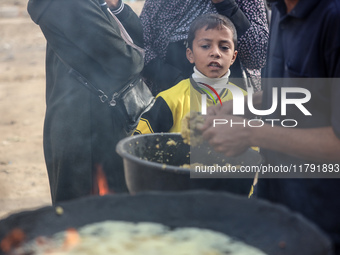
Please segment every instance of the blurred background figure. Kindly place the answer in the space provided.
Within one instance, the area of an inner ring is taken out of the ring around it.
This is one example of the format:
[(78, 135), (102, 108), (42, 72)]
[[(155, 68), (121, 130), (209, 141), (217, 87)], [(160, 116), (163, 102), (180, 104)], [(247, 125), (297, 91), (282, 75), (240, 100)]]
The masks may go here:
[[(218, 13), (227, 17), (234, 23), (237, 30), (238, 38), (238, 58), (231, 68), (231, 79), (249, 77), (249, 80), (255, 91), (260, 90), (260, 86), (261, 68), (265, 67), (268, 38), (268, 24), (265, 3), (261, 0), (250, 1), (246, 0), (164, 0), (155, 1), (150, 0), (146, 0), (142, 12), (140, 16), (143, 28), (146, 53), (145, 66), (143, 73), (147, 83), (151, 88), (155, 95), (159, 92), (169, 88), (173, 86), (183, 79), (189, 78), (193, 71), (193, 65), (189, 63), (185, 56), (187, 46), (186, 41), (189, 27), (193, 20), (204, 13)], [(241, 79), (234, 83), (244, 88), (246, 87), (246, 81)], [(244, 84), (237, 84), (241, 82)]]

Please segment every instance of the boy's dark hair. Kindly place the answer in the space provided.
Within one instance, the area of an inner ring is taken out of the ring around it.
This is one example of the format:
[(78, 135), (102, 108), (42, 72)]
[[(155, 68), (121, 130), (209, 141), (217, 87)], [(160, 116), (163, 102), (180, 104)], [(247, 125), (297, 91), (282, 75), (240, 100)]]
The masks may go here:
[(204, 14), (197, 17), (191, 24), (189, 29), (187, 42), (190, 49), (192, 49), (192, 44), (195, 37), (196, 31), (197, 31), (205, 27), (206, 27), (206, 30), (218, 28), (219, 29), (223, 27), (224, 26), (228, 28), (232, 31), (233, 36), (233, 40), (235, 51), (237, 47), (237, 34), (236, 29), (234, 25), (231, 21), (231, 20), (224, 16), (219, 14), (210, 13), (208, 14)]

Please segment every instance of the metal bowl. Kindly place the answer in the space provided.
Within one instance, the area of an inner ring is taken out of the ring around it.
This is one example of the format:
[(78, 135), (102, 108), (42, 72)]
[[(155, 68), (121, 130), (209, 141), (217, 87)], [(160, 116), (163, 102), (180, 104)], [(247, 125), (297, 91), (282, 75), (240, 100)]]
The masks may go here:
[[(127, 137), (119, 142), (116, 149), (119, 155), (123, 158), (124, 164), (125, 177), (130, 193), (153, 190), (164, 191), (173, 191), (198, 189), (209, 190), (220, 190), (242, 195), (248, 195), (254, 178), (197, 178), (190, 178), (190, 170), (182, 167), (185, 164), (190, 164), (190, 146), (184, 143), (180, 134), (172, 133), (156, 133)], [(258, 165), (262, 163), (262, 156), (257, 152), (250, 149), (236, 157), (226, 157), (223, 155), (209, 150), (205, 147), (197, 147), (195, 153), (197, 158), (205, 159), (204, 164), (226, 164), (222, 162), (227, 162), (233, 165)], [(173, 145), (166, 144), (170, 141), (173, 141)]]

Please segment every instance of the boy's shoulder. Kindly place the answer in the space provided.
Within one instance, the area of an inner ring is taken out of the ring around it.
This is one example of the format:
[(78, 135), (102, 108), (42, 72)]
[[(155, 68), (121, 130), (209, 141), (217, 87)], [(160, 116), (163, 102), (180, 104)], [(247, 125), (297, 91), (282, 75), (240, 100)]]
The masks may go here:
[(163, 99), (170, 98), (176, 98), (180, 96), (185, 95), (187, 94), (190, 88), (190, 79), (184, 79), (172, 87), (166, 90), (159, 93), (156, 97), (162, 97)]

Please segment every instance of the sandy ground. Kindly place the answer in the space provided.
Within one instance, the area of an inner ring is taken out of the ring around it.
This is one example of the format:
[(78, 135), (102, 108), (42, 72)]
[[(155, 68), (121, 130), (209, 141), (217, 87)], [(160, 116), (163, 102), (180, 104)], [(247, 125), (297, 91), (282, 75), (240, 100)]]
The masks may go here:
[[(0, 7), (0, 134), (0, 219), (12, 213), (37, 208), (51, 204), (48, 180), (43, 154), (42, 141), (43, 124), (45, 108), (45, 76), (44, 67), (46, 42), (38, 26), (32, 22), (26, 11), (27, 0), (0, 0)], [(139, 15), (143, 5), (143, 1), (127, 2)]]

